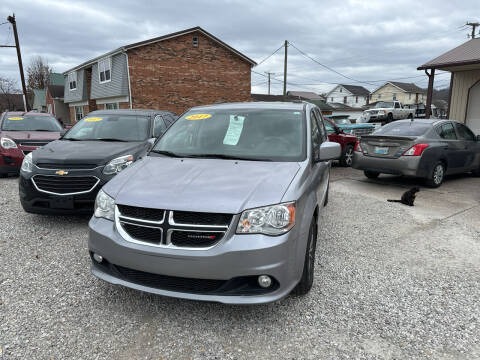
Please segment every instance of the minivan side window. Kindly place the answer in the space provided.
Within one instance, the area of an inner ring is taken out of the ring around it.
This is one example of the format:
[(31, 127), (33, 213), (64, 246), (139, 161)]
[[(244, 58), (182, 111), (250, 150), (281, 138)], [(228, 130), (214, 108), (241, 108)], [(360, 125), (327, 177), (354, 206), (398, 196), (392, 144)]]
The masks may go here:
[(158, 137), (162, 135), (166, 130), (166, 126), (162, 116), (161, 115), (157, 115), (154, 120), (154, 132), (153, 136), (156, 137)]
[(465, 125), (456, 123), (457, 130), (459, 135), (460, 139), (465, 140), (473, 141), (475, 140), (475, 136), (471, 130), (467, 127)]
[(313, 110), (312, 110), (310, 115), (311, 127), (311, 138), (313, 159), (318, 159), (319, 155), (320, 146), (322, 142), (321, 135), (316, 117)]
[(327, 131), (326, 130), (324, 124), (322, 120), (322, 117), (319, 110), (316, 107), (315, 112), (315, 113), (317, 121), (319, 128), (319, 130), (321, 134), (322, 142), (327, 141), (328, 139)]
[(452, 123), (445, 123), (435, 129), (441, 138), (451, 140), (455, 140), (457, 139), (456, 135), (455, 130)]

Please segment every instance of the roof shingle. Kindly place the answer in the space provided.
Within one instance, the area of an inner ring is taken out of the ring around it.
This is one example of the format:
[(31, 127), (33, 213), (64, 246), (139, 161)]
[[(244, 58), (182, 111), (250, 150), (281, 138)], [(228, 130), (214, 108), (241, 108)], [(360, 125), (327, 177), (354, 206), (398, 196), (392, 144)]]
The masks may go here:
[(417, 68), (418, 70), (434, 68), (440, 68), (445, 67), (467, 65), (480, 63), (480, 38), (474, 38), (441, 55), (426, 63)]

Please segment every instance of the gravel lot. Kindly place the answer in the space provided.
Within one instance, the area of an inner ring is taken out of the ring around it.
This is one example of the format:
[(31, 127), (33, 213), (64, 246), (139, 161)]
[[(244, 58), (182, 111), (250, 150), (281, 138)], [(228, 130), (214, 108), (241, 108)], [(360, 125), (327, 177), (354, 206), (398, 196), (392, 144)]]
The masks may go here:
[(480, 357), (480, 179), (458, 178), (434, 191), (422, 189), (415, 208), (385, 202), (387, 196), (399, 196), (411, 183), (397, 179), (380, 179), (375, 183), (365, 181), (355, 170), (335, 168), (329, 202), (320, 227), (314, 288), (305, 298), (289, 297), (276, 303), (253, 307), (241, 307), (164, 298), (110, 285), (94, 278), (89, 271), (90, 262), (87, 252), (87, 218), (38, 216), (24, 213), (18, 201), (17, 178), (0, 179), (0, 358), (7, 359), (63, 359), (67, 358), (96, 359), (160, 359), (164, 358), (223, 359), (314, 359), (351, 358), (374, 359), (438, 358), (451, 359)]

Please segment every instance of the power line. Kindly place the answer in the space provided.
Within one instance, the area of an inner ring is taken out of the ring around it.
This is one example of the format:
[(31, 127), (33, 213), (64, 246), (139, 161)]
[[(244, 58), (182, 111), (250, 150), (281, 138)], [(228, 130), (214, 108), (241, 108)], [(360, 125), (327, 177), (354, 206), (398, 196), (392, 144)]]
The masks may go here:
[(284, 45), (283, 43), (281, 46), (268, 56), (258, 63), (257, 64), (256, 66), (258, 66), (265, 62), (267, 60), (275, 54), (281, 49), (285, 46)]

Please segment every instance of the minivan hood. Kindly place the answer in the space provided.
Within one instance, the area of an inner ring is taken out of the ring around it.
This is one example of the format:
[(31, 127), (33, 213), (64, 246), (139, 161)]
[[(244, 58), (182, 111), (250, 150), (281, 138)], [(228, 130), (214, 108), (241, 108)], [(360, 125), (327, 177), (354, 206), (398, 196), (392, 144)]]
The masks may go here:
[(135, 155), (136, 151), (145, 147), (145, 142), (118, 142), (96, 141), (76, 141), (58, 140), (52, 142), (33, 152), (33, 159), (34, 163), (76, 164), (90, 164), (101, 165), (105, 164), (115, 157), (130, 154)]
[(203, 159), (156, 157), (148, 157), (140, 162), (125, 170), (104, 186), (105, 192), (114, 197), (117, 204), (173, 210), (225, 213), (236, 214), (246, 209), (279, 203), (292, 180), (300, 168), (299, 163), (287, 162), (266, 162), (212, 159)]
[(1, 130), (1, 137), (8, 137), (14, 140), (57, 140), (60, 136), (60, 132), (34, 131), (9, 131)]

